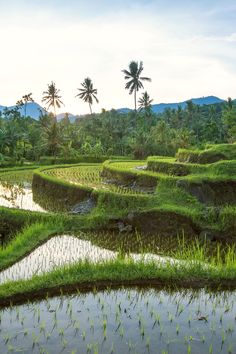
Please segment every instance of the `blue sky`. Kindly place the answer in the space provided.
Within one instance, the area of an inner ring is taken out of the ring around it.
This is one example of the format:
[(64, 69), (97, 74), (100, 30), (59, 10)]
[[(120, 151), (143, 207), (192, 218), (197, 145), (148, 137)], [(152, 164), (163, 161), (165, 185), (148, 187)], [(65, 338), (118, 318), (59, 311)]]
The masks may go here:
[(12, 105), (25, 93), (32, 92), (36, 101), (40, 103), (43, 92), (50, 81), (54, 80), (61, 91), (65, 105), (61, 110), (76, 113), (85, 113), (88, 109), (84, 103), (75, 98), (77, 88), (86, 76), (91, 77), (98, 92), (99, 104), (94, 106), (95, 111), (100, 111), (103, 107), (107, 109), (114, 107), (132, 107), (133, 99), (124, 88), (124, 80), (121, 71), (132, 60), (142, 60), (144, 64), (144, 75), (152, 77), (152, 83), (148, 83), (144, 86), (156, 103), (180, 101), (185, 99), (213, 94), (225, 99), (229, 96), (236, 97), (236, 1), (230, 0), (226, 2), (218, 0), (178, 1), (168, 0), (164, 1), (118, 0), (111, 1), (51, 0), (0, 0), (0, 38), (1, 42), (0, 71), (0, 105)]

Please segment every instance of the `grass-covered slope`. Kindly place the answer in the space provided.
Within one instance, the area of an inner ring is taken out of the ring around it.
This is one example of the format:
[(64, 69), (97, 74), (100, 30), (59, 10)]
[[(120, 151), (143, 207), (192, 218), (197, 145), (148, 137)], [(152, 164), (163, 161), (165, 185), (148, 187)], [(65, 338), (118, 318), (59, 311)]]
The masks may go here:
[[(46, 295), (62, 294), (63, 292), (87, 289), (91, 289), (102, 287), (122, 285), (136, 285), (141, 284), (152, 285), (159, 285), (172, 284), (172, 286), (182, 286), (201, 287), (207, 285), (216, 287), (225, 286), (236, 286), (236, 262), (234, 248), (229, 247), (223, 252), (219, 249), (216, 255), (209, 256), (206, 244), (201, 245), (197, 242), (190, 245), (184, 243), (179, 245), (179, 251), (173, 252), (172, 256), (179, 261), (174, 262), (170, 261), (165, 263), (152, 261), (135, 261), (128, 257), (120, 254), (113, 260), (100, 262), (96, 264), (84, 261), (58, 268), (49, 273), (34, 276), (30, 280), (13, 281), (0, 285), (0, 306), (8, 305), (11, 303), (24, 302), (26, 298), (30, 299), (39, 298)], [(41, 243), (52, 237), (55, 232), (60, 232), (60, 228), (56, 229), (52, 224), (36, 224), (20, 232), (10, 245), (4, 250), (0, 251), (1, 258), (0, 263), (0, 269), (3, 269), (10, 264), (20, 259), (30, 251)]]
[(179, 149), (179, 150), (176, 157), (179, 162), (197, 163), (202, 164), (214, 163), (220, 160), (229, 160), (236, 159), (236, 144), (218, 144), (214, 145), (208, 145), (206, 149), (204, 150), (195, 150)]
[[(102, 170), (100, 165), (95, 164), (91, 165), (56, 166), (52, 168), (44, 168), (35, 172), (33, 180), (33, 188), (36, 197), (43, 198), (46, 193), (47, 197), (46, 202), (49, 209), (52, 202), (54, 209), (56, 204), (71, 205), (86, 198), (93, 198), (96, 202), (96, 206), (90, 216), (98, 218), (106, 216), (111, 220), (121, 220), (130, 229), (136, 229), (142, 232), (149, 233), (156, 232), (164, 235), (173, 233), (178, 234), (184, 233), (194, 235), (198, 234), (201, 228), (198, 224), (200, 220), (199, 213), (201, 206), (194, 198), (188, 195), (165, 175), (152, 172), (143, 169), (145, 162), (139, 161), (108, 161), (104, 163)], [(111, 221), (108, 228), (117, 227), (116, 222)], [(173, 189), (171, 196), (169, 194), (170, 188)], [(43, 204), (43, 200), (38, 199), (39, 203)], [(192, 210), (189, 205), (193, 206)], [(147, 220), (151, 220), (150, 224)]]
[[(109, 160), (101, 164), (93, 163), (85, 164), (49, 166), (26, 172), (33, 174), (33, 190), (35, 200), (48, 211), (68, 212), (73, 206), (89, 199), (94, 200), (94, 206), (86, 216), (73, 216), (83, 225), (99, 225), (108, 229), (117, 229), (120, 222), (124, 226), (120, 229), (129, 230), (136, 230), (147, 233), (156, 233), (160, 235), (179, 234), (183, 233), (195, 236), (209, 230), (214, 233), (216, 238), (227, 238), (236, 236), (236, 226), (234, 220), (236, 201), (236, 160), (222, 160), (212, 163), (205, 164), (181, 162), (174, 158), (158, 157), (149, 157), (147, 161)], [(209, 149), (219, 152), (226, 151), (229, 157), (234, 156), (235, 144), (219, 146), (218, 145)], [(9, 172), (5, 171), (2, 175), (8, 176)]]
[[(86, 215), (73, 215), (66, 213), (43, 213), (4, 208), (0, 207), (0, 233), (8, 244), (0, 250), (0, 270), (16, 262), (55, 234), (62, 233), (76, 234), (80, 231), (85, 232), (89, 230), (112, 232), (120, 239), (128, 238), (130, 233), (141, 232), (146, 240), (158, 237), (163, 238), (187, 235), (191, 239), (200, 236), (200, 240), (219, 241), (235, 244), (236, 234), (236, 159), (230, 158), (234, 156), (234, 145), (210, 148), (217, 151), (227, 151), (227, 158), (211, 163), (202, 164), (198, 163), (179, 162), (175, 158), (151, 157), (147, 161), (106, 161), (103, 165), (95, 163), (85, 164), (49, 166), (33, 170), (25, 170), (21, 171), (5, 170), (0, 173), (0, 180), (15, 183), (25, 180), (29, 184), (33, 177), (33, 188), (35, 197), (50, 211), (57, 204), (63, 204), (66, 208), (89, 198), (95, 200), (95, 207)], [(83, 286), (93, 287), (96, 282), (103, 284), (125, 284), (142, 282), (144, 280), (166, 282), (172, 281), (176, 283), (198, 281), (204, 284), (210, 281), (216, 285), (225, 281), (235, 283), (235, 246), (211, 254), (207, 253), (205, 246), (197, 243), (195, 248), (180, 247), (179, 252), (173, 252), (173, 257), (193, 262), (185, 266), (176, 266), (172, 264), (164, 267), (159, 264), (135, 263), (122, 256), (118, 259), (97, 265), (92, 265), (87, 262), (82, 262), (27, 281), (6, 284), (0, 286), (0, 299), (12, 299), (16, 296), (22, 296), (26, 293), (32, 295), (42, 289), (54, 293), (60, 288)]]

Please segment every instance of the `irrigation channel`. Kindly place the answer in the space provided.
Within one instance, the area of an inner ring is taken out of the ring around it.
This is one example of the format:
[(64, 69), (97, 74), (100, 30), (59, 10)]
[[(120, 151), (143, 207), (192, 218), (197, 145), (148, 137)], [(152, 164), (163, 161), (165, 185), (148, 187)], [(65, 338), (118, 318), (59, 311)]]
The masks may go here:
[(116, 290), (96, 291), (85, 293), (79, 293), (69, 296), (63, 295), (41, 301), (3, 309), (0, 311), (1, 325), (0, 340), (1, 354), (10, 353), (100, 353), (130, 353), (181, 354), (185, 353), (200, 354), (219, 353), (226, 354), (235, 353), (236, 344), (235, 327), (235, 318), (236, 310), (235, 297), (236, 293), (227, 291), (214, 294), (202, 290), (197, 292), (192, 290), (178, 291), (159, 290), (151, 288), (142, 289), (138, 288), (125, 288)]

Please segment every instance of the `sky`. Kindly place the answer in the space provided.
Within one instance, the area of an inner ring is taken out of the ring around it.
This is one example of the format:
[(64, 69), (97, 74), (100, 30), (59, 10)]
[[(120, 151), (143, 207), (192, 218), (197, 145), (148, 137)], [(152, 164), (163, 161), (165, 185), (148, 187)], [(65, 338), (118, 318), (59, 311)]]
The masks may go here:
[(145, 88), (155, 103), (168, 102), (179, 102), (191, 98), (214, 95), (224, 99), (228, 97), (236, 98), (236, 0), (228, 0), (114, 0), (0, 0), (0, 105), (7, 106), (13, 105), (25, 94), (32, 92), (34, 100), (41, 104), (42, 94), (50, 82), (54, 81), (61, 94), (64, 105), (57, 112), (70, 112), (74, 114), (89, 113), (89, 106), (81, 100), (75, 97), (84, 78), (90, 77), (98, 91), (99, 104), (94, 103), (93, 108), (94, 112), (100, 112), (102, 108), (108, 109), (134, 106), (133, 98), (125, 88), (125, 80), (121, 69), (127, 69), (131, 60), (143, 61), (144, 68), (143, 75), (151, 78), (152, 82), (144, 83)]

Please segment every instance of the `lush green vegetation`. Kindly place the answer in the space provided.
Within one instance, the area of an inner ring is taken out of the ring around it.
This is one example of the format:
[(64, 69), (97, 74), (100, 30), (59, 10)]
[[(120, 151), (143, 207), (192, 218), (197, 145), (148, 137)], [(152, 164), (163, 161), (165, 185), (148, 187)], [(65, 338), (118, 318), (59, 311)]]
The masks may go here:
[[(155, 114), (151, 111), (150, 98), (142, 110), (125, 113), (120, 113), (114, 110), (108, 111), (103, 110), (102, 113), (79, 117), (75, 122), (70, 122), (67, 115), (58, 123), (53, 114), (43, 115), (36, 121), (26, 116), (21, 116), (18, 109), (6, 110), (0, 118), (0, 165), (6, 165), (31, 161), (51, 162), (74, 163), (83, 162), (83, 155), (87, 155), (86, 162), (101, 162), (113, 155), (126, 156), (133, 156), (137, 158), (142, 158), (152, 155), (174, 155), (179, 148), (183, 149), (192, 147), (201, 149), (207, 144), (235, 142), (236, 112), (235, 104), (230, 100), (226, 103), (200, 107), (190, 101), (185, 109), (167, 110), (161, 114)], [(202, 155), (201, 151), (192, 153), (191, 158), (196, 162), (204, 162), (205, 151)], [(53, 99), (49, 101), (51, 107), (57, 107), (54, 95), (56, 89), (53, 85)], [(186, 159), (184, 149), (178, 154), (180, 159)], [(211, 154), (215, 148), (211, 147), (207, 153)], [(137, 88), (132, 86), (132, 94)], [(94, 156), (89, 161), (88, 156)], [(218, 155), (222, 152), (217, 150)]]
[[(137, 283), (144, 280), (167, 282), (171, 280), (177, 283), (212, 282), (216, 285), (223, 281), (235, 284), (236, 274), (235, 246), (236, 226), (236, 146), (234, 142), (236, 129), (235, 106), (230, 99), (227, 104), (199, 107), (188, 101), (186, 109), (168, 110), (161, 114), (154, 114), (151, 109), (151, 100), (146, 91), (138, 102), (141, 108), (137, 112), (137, 92), (149, 78), (140, 76), (143, 69), (143, 63), (133, 62), (124, 72), (130, 94), (134, 94), (135, 110), (128, 113), (119, 113), (114, 110), (107, 112), (103, 110), (101, 114), (92, 114), (92, 102), (97, 100), (97, 91), (88, 77), (83, 81), (78, 97), (89, 104), (91, 114), (71, 122), (67, 115), (59, 122), (55, 121), (56, 110), (62, 103), (60, 93), (53, 81), (44, 93), (44, 101), (54, 109), (54, 114), (42, 114), (38, 122), (25, 115), (21, 116), (18, 109), (6, 110), (0, 118), (0, 163), (2, 167), (0, 173), (1, 191), (0, 200), (14, 201), (21, 196), (21, 203), (12, 203), (11, 208), (0, 207), (0, 237), (3, 245), (0, 251), (0, 270), (5, 269), (20, 260), (54, 235), (66, 233), (77, 235), (85, 231), (84, 239), (99, 245), (105, 242), (108, 248), (127, 244), (125, 248), (118, 248), (118, 258), (103, 263), (93, 264), (82, 261), (30, 279), (0, 285), (0, 300), (25, 293), (29, 294), (44, 289), (51, 291), (64, 287), (87, 283), (93, 286), (95, 282), (116, 283)], [(144, 254), (161, 252), (180, 261), (168, 262), (136, 262), (125, 256), (132, 249)], [(184, 235), (186, 242), (165, 253), (160, 250), (157, 240), (171, 237), (176, 241)], [(27, 208), (27, 197), (30, 201), (30, 205), (38, 206), (42, 209), (16, 210)], [(114, 234), (116, 239), (108, 246), (109, 234)], [(24, 103), (32, 100), (30, 95), (24, 98)], [(102, 239), (98, 235), (102, 230), (105, 234)]]
[[(0, 299), (9, 298), (16, 295), (30, 293), (32, 294), (45, 287), (47, 291), (57, 288), (65, 288), (70, 285), (74, 285), (83, 287), (83, 283), (87, 284), (92, 288), (98, 281), (104, 281), (110, 284), (114, 281), (115, 283), (124, 284), (127, 282), (139, 283), (142, 279), (157, 279), (161, 282), (167, 283), (170, 280), (180, 284), (184, 281), (190, 285), (197, 281), (204, 283), (208, 280), (209, 284), (220, 284), (221, 281), (231, 280), (235, 281), (236, 277), (236, 259), (234, 246), (230, 246), (221, 252), (220, 245), (218, 248), (216, 254), (209, 255), (207, 244), (201, 244), (197, 241), (190, 245), (183, 240), (179, 240), (179, 250), (172, 252), (172, 256), (181, 261), (177, 262), (168, 261), (164, 263), (157, 263), (153, 261), (144, 261), (136, 262), (128, 257), (124, 257), (121, 252), (117, 259), (96, 264), (82, 261), (77, 264), (63, 267), (52, 272), (41, 276), (34, 276), (31, 280), (8, 283), (0, 286)], [(20, 259), (32, 249), (56, 233), (61, 232), (61, 226), (54, 227), (52, 224), (35, 224), (17, 235), (15, 239), (5, 248), (1, 252), (1, 262), (0, 267), (2, 269)]]
[(232, 160), (236, 159), (236, 145), (234, 144), (218, 144), (214, 145), (207, 145), (205, 149), (203, 150), (191, 150), (181, 149), (178, 151), (177, 158), (180, 162), (183, 162), (198, 163), (202, 164), (213, 163), (220, 160)]

